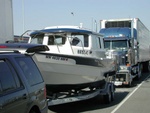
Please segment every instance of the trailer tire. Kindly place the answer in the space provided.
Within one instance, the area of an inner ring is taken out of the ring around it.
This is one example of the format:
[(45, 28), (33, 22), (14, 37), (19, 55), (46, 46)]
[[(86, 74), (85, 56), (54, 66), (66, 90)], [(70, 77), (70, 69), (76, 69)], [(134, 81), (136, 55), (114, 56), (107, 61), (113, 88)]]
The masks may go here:
[(112, 98), (111, 88), (109, 86), (108, 93), (107, 94), (103, 96), (103, 99), (105, 104), (109, 104), (111, 102)]
[(111, 101), (114, 101), (115, 95), (115, 89), (113, 84), (113, 88), (112, 86), (111, 90), (112, 88), (111, 93)]
[(100, 95), (97, 95), (94, 102), (97, 104), (100, 104), (102, 102), (103, 104), (103, 100), (102, 95), (98, 94)]

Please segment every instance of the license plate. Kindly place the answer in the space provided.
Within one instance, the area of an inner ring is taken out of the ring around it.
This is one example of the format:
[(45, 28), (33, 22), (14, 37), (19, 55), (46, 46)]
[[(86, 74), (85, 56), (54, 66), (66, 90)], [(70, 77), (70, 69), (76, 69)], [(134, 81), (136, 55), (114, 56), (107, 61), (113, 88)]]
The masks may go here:
[(122, 85), (122, 82), (117, 81), (116, 80), (114, 84), (117, 86)]

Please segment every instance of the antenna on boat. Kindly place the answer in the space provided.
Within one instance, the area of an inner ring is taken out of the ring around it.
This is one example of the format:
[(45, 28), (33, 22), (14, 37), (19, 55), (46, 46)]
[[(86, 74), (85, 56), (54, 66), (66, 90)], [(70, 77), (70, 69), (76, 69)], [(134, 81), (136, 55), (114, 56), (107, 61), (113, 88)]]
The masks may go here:
[(97, 33), (97, 21), (95, 19), (95, 25), (96, 29), (95, 29)]
[(83, 23), (80, 23), (80, 28), (84, 27), (83, 26)]

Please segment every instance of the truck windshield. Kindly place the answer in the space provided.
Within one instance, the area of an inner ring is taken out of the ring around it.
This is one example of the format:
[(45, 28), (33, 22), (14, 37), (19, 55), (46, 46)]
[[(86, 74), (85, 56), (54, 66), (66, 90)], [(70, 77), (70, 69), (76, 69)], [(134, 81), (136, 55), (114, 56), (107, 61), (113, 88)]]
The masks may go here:
[(108, 41), (104, 41), (105, 50), (106, 49), (127, 49), (128, 48), (127, 41), (125, 40), (106, 40)]

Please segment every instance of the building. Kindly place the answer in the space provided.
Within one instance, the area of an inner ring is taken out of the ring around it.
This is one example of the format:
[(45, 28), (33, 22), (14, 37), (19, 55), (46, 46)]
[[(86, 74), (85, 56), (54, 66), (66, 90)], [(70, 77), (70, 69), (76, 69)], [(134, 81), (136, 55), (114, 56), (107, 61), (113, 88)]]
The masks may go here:
[(14, 35), (14, 42), (24, 43), (28, 43), (29, 39), (30, 38), (26, 36), (22, 36)]
[(13, 25), (13, 11), (12, 4), (12, 0), (0, 0), (0, 43), (3, 43), (9, 40), (13, 40), (14, 36)]

